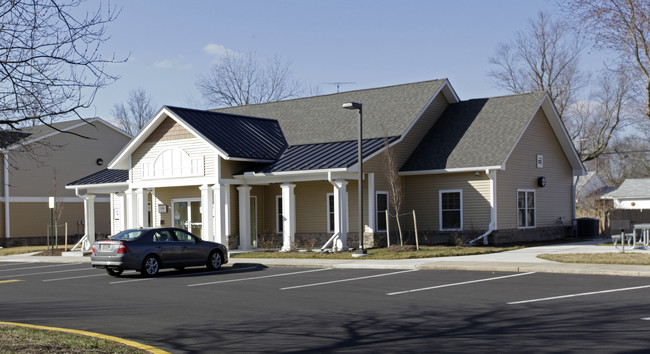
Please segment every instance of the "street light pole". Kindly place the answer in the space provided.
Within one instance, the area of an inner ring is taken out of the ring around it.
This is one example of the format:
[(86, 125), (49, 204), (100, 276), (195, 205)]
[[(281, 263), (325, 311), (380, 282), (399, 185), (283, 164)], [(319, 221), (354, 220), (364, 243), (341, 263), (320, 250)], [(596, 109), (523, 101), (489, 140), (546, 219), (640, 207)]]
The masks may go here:
[(354, 256), (363, 256), (368, 254), (364, 246), (364, 236), (363, 213), (363, 163), (362, 132), (363, 123), (362, 108), (362, 103), (354, 102), (342, 104), (342, 108), (354, 110), (359, 110), (358, 150), (357, 152), (358, 172), (358, 202), (359, 230), (358, 228), (359, 236), (359, 249), (355, 252)]

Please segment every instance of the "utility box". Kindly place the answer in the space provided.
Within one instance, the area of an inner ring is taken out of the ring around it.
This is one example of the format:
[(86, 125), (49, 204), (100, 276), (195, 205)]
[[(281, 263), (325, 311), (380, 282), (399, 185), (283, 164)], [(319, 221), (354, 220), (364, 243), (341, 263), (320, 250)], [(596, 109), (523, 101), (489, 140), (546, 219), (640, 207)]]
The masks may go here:
[(599, 238), (599, 220), (594, 218), (579, 218), (577, 221), (577, 237), (584, 239), (595, 239)]

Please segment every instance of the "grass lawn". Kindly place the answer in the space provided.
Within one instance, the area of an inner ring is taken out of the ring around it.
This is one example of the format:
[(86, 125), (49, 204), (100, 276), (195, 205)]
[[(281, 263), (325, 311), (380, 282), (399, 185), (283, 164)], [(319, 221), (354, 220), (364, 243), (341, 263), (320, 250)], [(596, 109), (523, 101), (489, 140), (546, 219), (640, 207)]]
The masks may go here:
[(60, 332), (14, 326), (0, 325), (0, 353), (107, 353), (147, 353), (145, 351), (108, 340), (81, 335)]
[[(51, 251), (51, 247), (44, 246), (20, 246), (14, 247), (0, 248), (0, 256), (4, 256), (20, 254), (36, 252), (42, 251), (47, 253)], [(59, 248), (54, 247), (55, 253), (58, 249), (59, 256), (61, 250), (63, 250), (62, 246), (57, 247)]]
[(612, 264), (635, 265), (650, 265), (650, 254), (634, 253), (630, 252), (628, 253), (584, 253), (562, 254), (544, 254), (538, 255), (538, 257), (547, 260), (566, 263), (579, 263), (602, 264)]
[[(413, 247), (403, 246), (405, 247), (399, 247), (368, 249), (368, 256), (357, 259), (404, 259), (425, 258), (472, 255), (483, 254), (500, 252), (522, 248), (522, 246), (506, 247), (465, 247), (443, 246), (421, 246), (419, 251)], [(250, 252), (246, 253), (233, 254), (232, 258), (293, 258), (316, 259), (353, 259), (352, 252), (326, 253), (312, 252)]]

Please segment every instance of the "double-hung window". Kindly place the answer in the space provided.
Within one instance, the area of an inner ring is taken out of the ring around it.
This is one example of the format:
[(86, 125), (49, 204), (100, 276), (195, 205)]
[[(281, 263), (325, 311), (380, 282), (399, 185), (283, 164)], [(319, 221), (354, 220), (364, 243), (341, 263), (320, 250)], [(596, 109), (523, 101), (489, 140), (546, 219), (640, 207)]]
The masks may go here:
[(445, 231), (462, 230), (463, 224), (462, 195), (462, 190), (441, 190), (439, 193), (440, 226), (441, 231)]
[(386, 232), (387, 230), (386, 217), (386, 213), (388, 209), (389, 205), (388, 200), (388, 193), (386, 192), (380, 191), (376, 193), (376, 232)]
[(332, 193), (328, 193), (327, 196), (327, 222), (328, 230), (329, 234), (334, 232), (335, 224), (335, 213), (334, 198), (334, 194)]
[(517, 208), (518, 228), (535, 228), (535, 190), (518, 190), (517, 204)]
[(276, 232), (279, 234), (283, 233), (283, 221), (284, 223), (282, 204), (282, 196), (277, 194), (276, 199)]

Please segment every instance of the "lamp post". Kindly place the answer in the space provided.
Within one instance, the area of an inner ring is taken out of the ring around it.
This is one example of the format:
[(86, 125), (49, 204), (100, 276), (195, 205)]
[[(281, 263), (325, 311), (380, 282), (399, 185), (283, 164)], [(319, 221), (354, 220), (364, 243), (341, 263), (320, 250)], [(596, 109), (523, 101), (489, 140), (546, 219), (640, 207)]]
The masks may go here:
[(368, 254), (364, 247), (364, 242), (363, 211), (363, 175), (362, 152), (362, 103), (350, 102), (342, 104), (342, 108), (359, 111), (359, 119), (358, 142), (358, 155), (357, 159), (358, 163), (358, 197), (359, 233), (359, 248), (353, 256), (363, 256)]
[(50, 237), (51, 243), (51, 255), (55, 254), (54, 253), (54, 230), (53, 217), (55, 205), (55, 197), (49, 197), (49, 208), (51, 212), (51, 233)]

